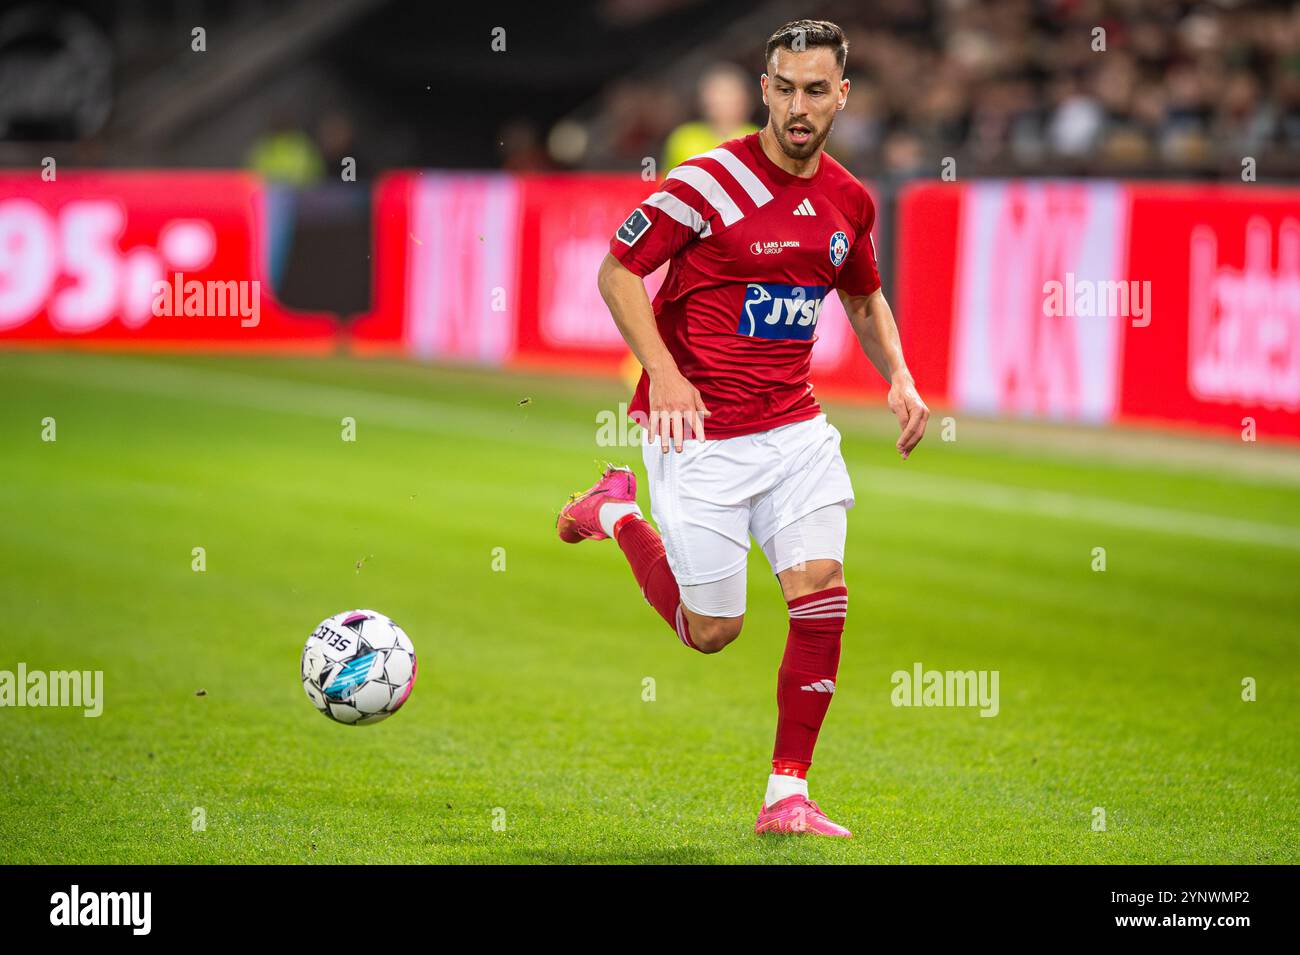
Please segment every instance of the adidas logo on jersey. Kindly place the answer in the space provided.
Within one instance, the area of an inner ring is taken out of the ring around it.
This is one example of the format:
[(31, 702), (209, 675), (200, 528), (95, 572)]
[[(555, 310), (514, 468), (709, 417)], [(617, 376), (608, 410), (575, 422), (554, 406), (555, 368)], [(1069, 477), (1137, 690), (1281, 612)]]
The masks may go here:
[(796, 215), (816, 216), (816, 213), (809, 199), (805, 197), (792, 213)]

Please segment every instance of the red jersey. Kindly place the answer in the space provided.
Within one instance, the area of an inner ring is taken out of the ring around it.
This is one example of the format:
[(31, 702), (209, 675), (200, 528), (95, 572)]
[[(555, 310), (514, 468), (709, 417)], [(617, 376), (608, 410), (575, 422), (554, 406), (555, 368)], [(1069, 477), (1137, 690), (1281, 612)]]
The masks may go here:
[[(610, 252), (628, 269), (642, 278), (670, 259), (669, 272), (653, 303), (659, 333), (682, 374), (700, 391), (711, 416), (704, 421), (706, 438), (734, 437), (812, 418), (821, 412), (809, 379), (811, 351), (824, 298), (835, 288), (854, 296), (869, 295), (881, 286), (871, 232), (876, 212), (864, 186), (824, 151), (814, 175), (804, 179), (785, 172), (765, 155), (756, 133), (725, 143), (672, 169), (656, 192), (631, 213), (611, 240)], [(629, 410), (644, 422), (648, 411), (648, 375), (643, 371)]]

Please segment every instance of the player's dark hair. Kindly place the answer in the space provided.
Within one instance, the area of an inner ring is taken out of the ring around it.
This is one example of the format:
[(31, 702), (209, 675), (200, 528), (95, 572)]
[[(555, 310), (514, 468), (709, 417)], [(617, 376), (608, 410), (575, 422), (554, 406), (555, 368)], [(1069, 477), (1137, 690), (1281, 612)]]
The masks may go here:
[(828, 47), (834, 49), (837, 63), (842, 73), (846, 63), (848, 48), (848, 41), (842, 29), (831, 21), (802, 19), (789, 22), (776, 30), (767, 40), (765, 52), (765, 63), (770, 63), (775, 52), (779, 47), (798, 52), (816, 47)]

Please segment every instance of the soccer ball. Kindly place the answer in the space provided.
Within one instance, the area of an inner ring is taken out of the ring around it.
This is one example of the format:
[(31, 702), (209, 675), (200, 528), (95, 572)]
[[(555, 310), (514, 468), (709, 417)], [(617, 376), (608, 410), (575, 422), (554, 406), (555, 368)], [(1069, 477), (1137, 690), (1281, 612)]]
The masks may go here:
[(364, 725), (382, 721), (395, 712), (405, 703), (415, 682), (417, 662), (414, 646), (404, 631), (385, 615), (369, 610), (354, 610), (329, 617), (316, 627), (307, 640), (301, 659), (301, 680), (307, 696), (318, 710), (331, 719), (345, 724)]

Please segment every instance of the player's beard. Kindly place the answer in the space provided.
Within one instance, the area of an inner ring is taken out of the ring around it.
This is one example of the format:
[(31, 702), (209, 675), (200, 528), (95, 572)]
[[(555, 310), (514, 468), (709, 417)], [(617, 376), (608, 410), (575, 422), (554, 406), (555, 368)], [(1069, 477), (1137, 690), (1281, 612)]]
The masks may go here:
[[(779, 147), (790, 158), (796, 160), (804, 160), (813, 156), (822, 147), (830, 132), (833, 123), (828, 123), (824, 129), (818, 130), (814, 124), (806, 119), (801, 119), (788, 123), (783, 127), (778, 127), (773, 123), (773, 128)], [(807, 142), (800, 144), (794, 143), (789, 137), (787, 128), (791, 125), (801, 125), (807, 127), (811, 132)]]

